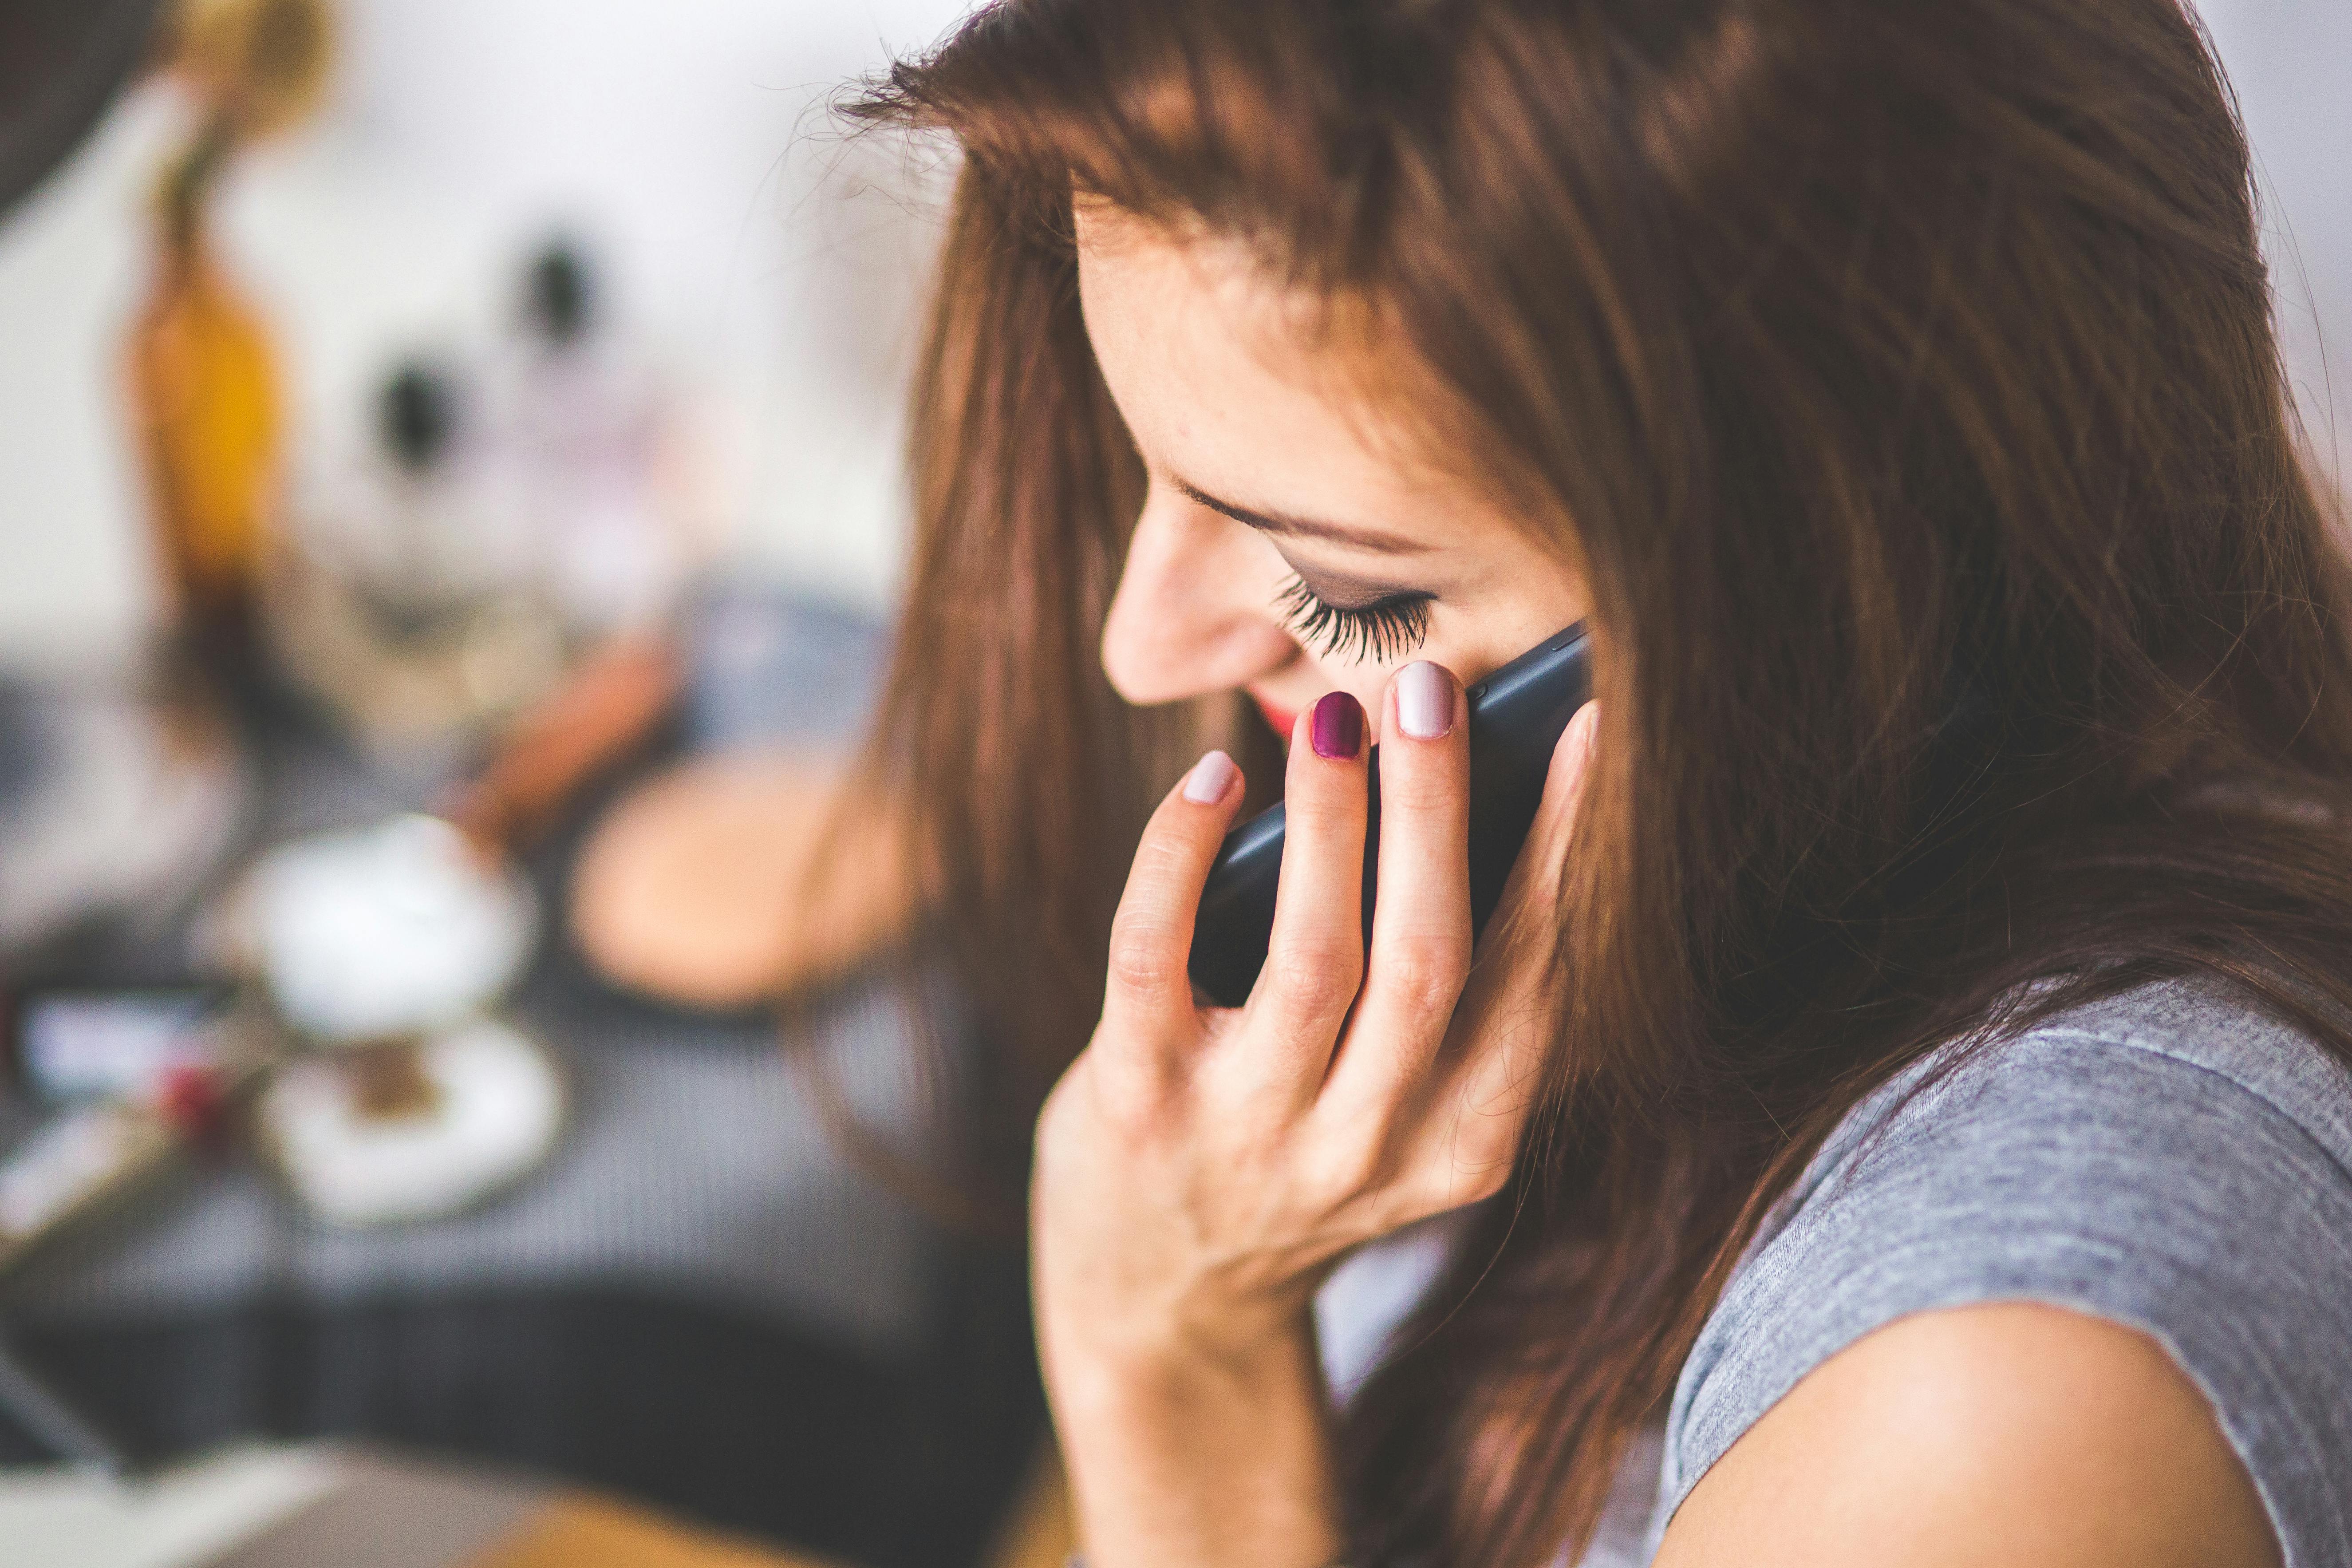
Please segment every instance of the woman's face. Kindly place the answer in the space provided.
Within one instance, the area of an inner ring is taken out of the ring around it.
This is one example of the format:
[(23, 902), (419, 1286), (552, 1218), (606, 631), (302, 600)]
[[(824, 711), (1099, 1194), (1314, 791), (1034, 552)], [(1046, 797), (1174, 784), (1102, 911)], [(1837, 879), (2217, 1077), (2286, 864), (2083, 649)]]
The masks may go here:
[(1349, 689), (1375, 715), (1390, 672), (1415, 658), (1431, 658), (1472, 682), (1587, 613), (1588, 594), (1574, 569), (1465, 483), (1412, 458), (1406, 446), (1303, 328), (1283, 295), (1223, 245), (1179, 243), (1116, 208), (1082, 199), (1077, 213), (1079, 281), (1086, 324), (1103, 375), (1149, 469), (1150, 488), (1104, 632), (1103, 664), (1114, 689), (1133, 703), (1155, 703), (1244, 688), (1286, 739), (1294, 716), (1331, 689)]

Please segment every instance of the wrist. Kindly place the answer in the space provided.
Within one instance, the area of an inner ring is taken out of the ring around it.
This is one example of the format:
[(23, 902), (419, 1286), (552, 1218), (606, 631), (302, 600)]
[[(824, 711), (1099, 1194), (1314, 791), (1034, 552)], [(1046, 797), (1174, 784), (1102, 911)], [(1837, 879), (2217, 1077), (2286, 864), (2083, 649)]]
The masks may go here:
[(1301, 1389), (1321, 1395), (1321, 1371), (1311, 1326), (1303, 1317), (1294, 1324), (1270, 1325), (1256, 1333), (1200, 1333), (1179, 1325), (1116, 1336), (1082, 1332), (1045, 1332), (1041, 1339), (1047, 1376), (1066, 1419), (1099, 1416), (1156, 1423), (1170, 1413), (1260, 1404), (1275, 1390)]
[(1212, 1314), (1168, 1312), (1109, 1321), (1103, 1315), (1040, 1313), (1040, 1343), (1055, 1382), (1088, 1399), (1147, 1404), (1170, 1400), (1189, 1401), (1302, 1382), (1321, 1383), (1312, 1314), (1303, 1305), (1295, 1310)]
[(1145, 1346), (1047, 1348), (1046, 1375), (1080, 1535), (1100, 1568), (1185, 1562), (1246, 1562), (1323, 1568), (1340, 1555), (1339, 1512), (1330, 1459), (1328, 1402), (1311, 1333), (1303, 1331), (1237, 1346), (1222, 1342), (1207, 1347), (1181, 1339)]

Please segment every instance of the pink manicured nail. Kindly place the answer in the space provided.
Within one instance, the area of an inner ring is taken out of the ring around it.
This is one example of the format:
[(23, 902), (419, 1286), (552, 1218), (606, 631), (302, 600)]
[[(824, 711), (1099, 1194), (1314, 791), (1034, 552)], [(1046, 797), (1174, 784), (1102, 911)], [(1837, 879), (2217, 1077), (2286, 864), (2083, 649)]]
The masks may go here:
[(1350, 693), (1335, 690), (1318, 700), (1312, 711), (1310, 722), (1310, 742), (1317, 756), (1333, 760), (1353, 760), (1361, 749), (1365, 719), (1361, 706)]
[(1433, 740), (1445, 736), (1453, 727), (1454, 708), (1453, 685), (1442, 668), (1424, 659), (1409, 664), (1398, 672), (1394, 686), (1398, 721), (1403, 732), (1413, 739)]
[(1232, 759), (1222, 750), (1212, 750), (1201, 758), (1188, 774), (1182, 787), (1182, 798), (1194, 804), (1215, 805), (1223, 799), (1238, 775), (1239, 770)]

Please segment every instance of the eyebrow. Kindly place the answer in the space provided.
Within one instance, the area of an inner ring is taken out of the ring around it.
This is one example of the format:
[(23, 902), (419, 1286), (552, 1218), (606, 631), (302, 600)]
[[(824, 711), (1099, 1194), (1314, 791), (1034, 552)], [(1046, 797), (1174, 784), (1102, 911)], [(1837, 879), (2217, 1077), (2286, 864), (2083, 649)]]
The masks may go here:
[(1426, 552), (1426, 545), (1387, 532), (1244, 508), (1205, 492), (1181, 477), (1171, 476), (1172, 486), (1192, 501), (1255, 529), (1270, 533), (1312, 538), (1356, 547), (1371, 552), (1398, 555)]

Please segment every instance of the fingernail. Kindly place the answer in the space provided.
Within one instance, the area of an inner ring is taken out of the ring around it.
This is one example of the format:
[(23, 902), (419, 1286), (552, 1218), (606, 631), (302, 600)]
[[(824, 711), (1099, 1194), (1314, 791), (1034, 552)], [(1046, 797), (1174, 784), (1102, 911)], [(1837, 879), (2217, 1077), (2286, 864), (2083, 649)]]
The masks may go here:
[(1182, 798), (1194, 804), (1215, 805), (1223, 799), (1238, 775), (1238, 768), (1232, 759), (1222, 750), (1211, 750), (1201, 758), (1188, 774), (1182, 787)]
[(1333, 691), (1318, 700), (1312, 711), (1309, 738), (1317, 756), (1336, 760), (1351, 760), (1359, 754), (1363, 738), (1363, 710), (1355, 698), (1345, 691)]
[(1431, 662), (1422, 660), (1410, 663), (1398, 673), (1395, 683), (1397, 714), (1399, 725), (1409, 737), (1431, 741), (1446, 735), (1453, 727), (1454, 706), (1452, 684), (1444, 671)]

